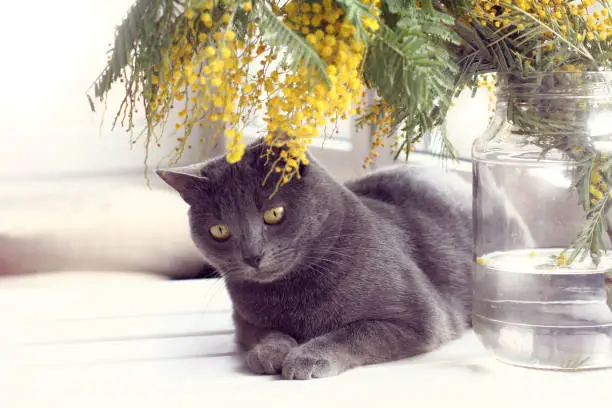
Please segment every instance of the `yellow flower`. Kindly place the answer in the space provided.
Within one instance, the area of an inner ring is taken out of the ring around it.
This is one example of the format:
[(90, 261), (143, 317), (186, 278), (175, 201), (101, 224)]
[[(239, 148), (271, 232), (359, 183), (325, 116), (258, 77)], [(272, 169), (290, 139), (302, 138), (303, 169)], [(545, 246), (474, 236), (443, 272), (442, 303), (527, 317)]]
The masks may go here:
[(216, 49), (211, 46), (209, 46), (205, 48), (204, 52), (207, 57), (211, 57), (215, 55), (216, 53)]
[(603, 196), (602, 192), (594, 185), (591, 184), (589, 188), (591, 195), (597, 199), (601, 199)]
[(326, 35), (323, 40), (324, 44), (333, 47), (336, 43), (336, 37), (335, 37), (331, 35)]
[(208, 13), (203, 13), (200, 17), (201, 22), (207, 26), (207, 27), (211, 27), (212, 25), (212, 19), (210, 14)]
[(587, 25), (592, 28), (595, 27), (596, 23), (595, 17), (592, 15), (588, 15), (586, 19)]
[(212, 71), (213, 72), (217, 73), (221, 71), (223, 69), (224, 65), (223, 61), (217, 60), (215, 60), (210, 63), (210, 67)]
[(564, 267), (568, 265), (568, 259), (566, 254), (564, 253), (562, 253), (556, 257), (555, 258), (555, 263), (558, 265), (556, 266)]
[(186, 18), (190, 20), (194, 18), (194, 14), (193, 10), (189, 9), (187, 9), (184, 14)]
[(228, 59), (231, 55), (231, 51), (227, 48), (225, 47), (221, 49), (221, 57), (224, 59)]
[(252, 9), (252, 3), (249, 1), (248, 1), (242, 4), (243, 11), (244, 9), (246, 12), (250, 12)]
[(320, 55), (323, 57), (328, 57), (332, 55), (333, 51), (332, 47), (326, 46), (321, 50)]

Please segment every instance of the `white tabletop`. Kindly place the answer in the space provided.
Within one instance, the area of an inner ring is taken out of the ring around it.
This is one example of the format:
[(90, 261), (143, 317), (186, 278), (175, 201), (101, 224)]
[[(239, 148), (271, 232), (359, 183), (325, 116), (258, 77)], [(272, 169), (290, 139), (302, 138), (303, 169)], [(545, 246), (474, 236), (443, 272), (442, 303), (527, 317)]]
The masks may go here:
[(241, 407), (329, 407), (371, 406), (426, 407), (448, 406), (459, 407), (507, 407), (601, 405), (609, 404), (609, 385), (612, 381), (612, 370), (566, 373), (531, 370), (512, 367), (497, 362), (486, 353), (471, 333), (435, 352), (408, 360), (355, 369), (333, 378), (308, 381), (283, 381), (271, 376), (256, 376), (247, 371), (233, 341), (230, 303), (221, 281), (142, 282), (47, 289), (0, 289), (0, 408), (46, 407), (79, 408), (104, 407)]

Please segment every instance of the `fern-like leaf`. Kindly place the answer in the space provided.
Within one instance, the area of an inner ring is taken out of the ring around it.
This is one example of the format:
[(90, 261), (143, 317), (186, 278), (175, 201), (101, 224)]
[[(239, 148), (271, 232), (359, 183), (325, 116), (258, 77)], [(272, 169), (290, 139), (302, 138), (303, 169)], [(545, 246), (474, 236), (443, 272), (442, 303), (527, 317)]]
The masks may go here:
[[(385, 100), (396, 107), (395, 123), (403, 123), (403, 146), (408, 146), (421, 138), (424, 133), (437, 126), (442, 125), (454, 91), (455, 79), (457, 71), (456, 64), (449, 52), (445, 40), (399, 24), (393, 29), (383, 26), (377, 39), (371, 46), (366, 60), (365, 75), (368, 80)], [(430, 18), (430, 14), (423, 12), (418, 24), (424, 24)], [(454, 150), (448, 142), (445, 151), (449, 156), (454, 157)], [(410, 17), (414, 19), (420, 19), (418, 12)]]
[(165, 33), (170, 25), (169, 16), (174, 12), (175, 0), (136, 0), (135, 4), (131, 7), (123, 21), (117, 28), (114, 43), (107, 66), (94, 83), (94, 97), (102, 99), (112, 86), (122, 75), (126, 67), (130, 64), (135, 52), (138, 51), (138, 58), (142, 59), (146, 58), (154, 61), (161, 58), (161, 49)]

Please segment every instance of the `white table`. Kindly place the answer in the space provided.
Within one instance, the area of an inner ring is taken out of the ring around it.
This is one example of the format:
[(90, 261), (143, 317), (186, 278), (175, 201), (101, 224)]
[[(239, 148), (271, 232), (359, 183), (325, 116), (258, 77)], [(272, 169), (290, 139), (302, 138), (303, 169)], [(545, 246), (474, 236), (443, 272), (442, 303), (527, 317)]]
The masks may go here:
[(92, 285), (59, 289), (0, 289), (0, 408), (59, 407), (63, 408), (218, 407), (350, 407), (354, 406), (403, 407), (496, 407), (609, 406), (612, 370), (575, 373), (548, 372), (510, 367), (495, 361), (486, 353), (471, 333), (433, 353), (404, 361), (355, 369), (333, 378), (300, 382), (282, 381), (275, 377), (251, 375), (246, 369), (233, 341), (229, 299), (220, 281), (137, 282), (105, 286)]

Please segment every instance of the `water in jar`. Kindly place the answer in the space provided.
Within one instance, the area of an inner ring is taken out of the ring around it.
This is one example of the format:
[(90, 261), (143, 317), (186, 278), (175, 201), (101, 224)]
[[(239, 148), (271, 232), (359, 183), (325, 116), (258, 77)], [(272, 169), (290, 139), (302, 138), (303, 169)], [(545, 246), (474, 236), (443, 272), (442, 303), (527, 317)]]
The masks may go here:
[(475, 302), (473, 312), (473, 326), (482, 343), (501, 360), (518, 365), (541, 368), (568, 369), (579, 369), (612, 366), (612, 312), (606, 303), (605, 274), (611, 270), (612, 265), (608, 259), (604, 259), (597, 268), (589, 260), (573, 263), (568, 269), (551, 266), (551, 257), (559, 254), (564, 248), (501, 251), (487, 254), (481, 257), (474, 272)]

